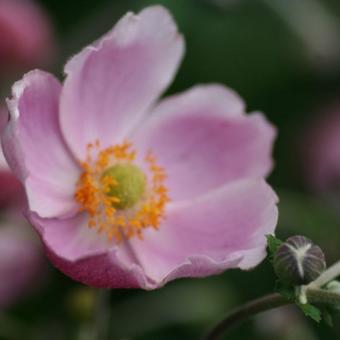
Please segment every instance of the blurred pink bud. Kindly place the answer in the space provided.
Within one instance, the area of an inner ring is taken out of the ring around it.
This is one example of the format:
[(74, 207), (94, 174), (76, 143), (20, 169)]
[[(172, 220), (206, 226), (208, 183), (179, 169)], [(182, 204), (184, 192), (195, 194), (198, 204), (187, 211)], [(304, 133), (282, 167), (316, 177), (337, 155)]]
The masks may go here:
[(340, 102), (338, 101), (323, 109), (319, 116), (313, 121), (307, 129), (304, 137), (303, 148), (304, 172), (307, 183), (314, 191), (321, 192), (331, 192), (339, 186), (340, 182)]
[(41, 273), (44, 265), (40, 250), (39, 244), (33, 238), (34, 235), (30, 233), (30, 229), (26, 224), (18, 225), (20, 224), (12, 225), (0, 225), (0, 306), (0, 310), (11, 305), (31, 291), (36, 286), (36, 282), (41, 279)]
[(54, 47), (52, 36), (52, 31), (50, 23), (45, 13), (37, 4), (30, 0), (0, 0), (0, 68), (6, 64), (6, 71), (10, 68), (28, 68), (47, 63), (49, 58), (54, 54)]

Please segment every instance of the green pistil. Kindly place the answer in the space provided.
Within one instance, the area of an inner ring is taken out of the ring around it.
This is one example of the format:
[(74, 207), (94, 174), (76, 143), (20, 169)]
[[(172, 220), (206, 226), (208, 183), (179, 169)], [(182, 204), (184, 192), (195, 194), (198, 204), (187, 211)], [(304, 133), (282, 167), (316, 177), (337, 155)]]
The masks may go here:
[(119, 202), (113, 204), (113, 207), (121, 210), (133, 207), (140, 199), (144, 193), (146, 184), (145, 176), (142, 170), (138, 167), (132, 164), (127, 163), (125, 164), (118, 164), (113, 166), (109, 168), (103, 173), (103, 177), (111, 176), (117, 183), (117, 185), (112, 185), (109, 190), (106, 194), (111, 197), (115, 197), (119, 199)]

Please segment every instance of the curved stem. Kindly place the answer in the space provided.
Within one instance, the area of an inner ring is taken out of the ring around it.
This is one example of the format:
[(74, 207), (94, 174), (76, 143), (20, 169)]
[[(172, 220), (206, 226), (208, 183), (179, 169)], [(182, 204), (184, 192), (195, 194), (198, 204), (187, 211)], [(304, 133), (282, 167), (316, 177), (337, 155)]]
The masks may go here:
[[(211, 329), (203, 339), (206, 340), (214, 340), (218, 339), (228, 330), (239, 323), (245, 321), (250, 317), (271, 309), (294, 303), (294, 301), (288, 300), (278, 293), (273, 293), (247, 303), (246, 304), (235, 309), (229, 313)], [(305, 292), (308, 303), (340, 305), (340, 294), (322, 289), (312, 287), (308, 287)]]
[(202, 339), (207, 340), (212, 340), (219, 339), (222, 335), (227, 330), (250, 317), (262, 312), (268, 310), (289, 304), (293, 302), (286, 300), (281, 294), (275, 293), (260, 298), (247, 303), (246, 304), (235, 309), (229, 313), (209, 331), (207, 335)]
[(337, 292), (328, 291), (323, 289), (317, 288), (308, 288), (306, 291), (307, 298), (308, 302), (312, 303), (316, 303), (334, 305), (340, 305), (340, 294), (336, 293)]

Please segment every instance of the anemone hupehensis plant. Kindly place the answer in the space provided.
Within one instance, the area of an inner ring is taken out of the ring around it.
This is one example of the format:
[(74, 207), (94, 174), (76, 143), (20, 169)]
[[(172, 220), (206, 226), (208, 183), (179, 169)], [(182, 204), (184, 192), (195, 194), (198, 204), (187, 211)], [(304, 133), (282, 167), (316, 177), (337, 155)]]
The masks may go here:
[(258, 112), (246, 114), (244, 101), (233, 91), (219, 84), (198, 85), (182, 93), (160, 100), (161, 96), (172, 80), (184, 53), (184, 40), (167, 10), (160, 6), (145, 8), (137, 15), (130, 13), (121, 18), (111, 31), (68, 61), (65, 67), (65, 79), (62, 85), (53, 75), (37, 70), (30, 72), (14, 85), (8, 104), (10, 118), (2, 137), (6, 157), (12, 169), (24, 185), (28, 202), (27, 217), (39, 234), (51, 261), (67, 275), (88, 285), (99, 287), (139, 287), (145, 289), (154, 289), (180, 277), (202, 277), (219, 273), (230, 268), (250, 269), (260, 263), (265, 257), (266, 235), (274, 232), (277, 221), (277, 197), (265, 180), (272, 167), (271, 150), (276, 133), (274, 127)]

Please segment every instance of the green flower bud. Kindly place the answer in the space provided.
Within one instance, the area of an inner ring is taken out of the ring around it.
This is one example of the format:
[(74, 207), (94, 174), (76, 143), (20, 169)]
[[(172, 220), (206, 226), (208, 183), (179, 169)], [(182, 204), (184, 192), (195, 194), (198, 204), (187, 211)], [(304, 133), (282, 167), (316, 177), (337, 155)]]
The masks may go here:
[(291, 285), (300, 285), (307, 284), (315, 280), (325, 270), (326, 266), (325, 256), (320, 247), (316, 245), (309, 239), (303, 236), (294, 236), (287, 239), (278, 249), (274, 257), (274, 269), (278, 277), (284, 284)]

